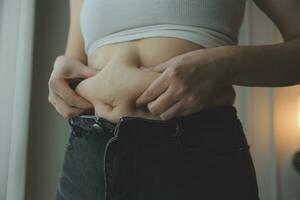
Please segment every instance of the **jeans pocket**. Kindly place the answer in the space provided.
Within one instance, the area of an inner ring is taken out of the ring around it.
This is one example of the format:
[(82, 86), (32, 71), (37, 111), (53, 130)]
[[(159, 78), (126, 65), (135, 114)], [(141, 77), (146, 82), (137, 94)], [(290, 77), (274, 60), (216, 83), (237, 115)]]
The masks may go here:
[[(183, 151), (192, 152), (198, 152), (220, 154), (225, 154), (243, 151), (248, 150), (250, 147), (245, 136), (243, 128), (240, 120), (237, 120), (227, 125), (221, 124), (213, 124), (206, 127), (196, 127), (188, 131), (182, 130), (175, 136), (175, 140), (179, 149)], [(219, 128), (212, 127), (219, 125)]]

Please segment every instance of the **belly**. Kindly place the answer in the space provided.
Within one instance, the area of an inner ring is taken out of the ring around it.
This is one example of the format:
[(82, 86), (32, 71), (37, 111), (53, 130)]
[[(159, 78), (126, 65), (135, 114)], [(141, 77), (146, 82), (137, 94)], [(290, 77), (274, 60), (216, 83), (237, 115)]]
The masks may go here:
[[(166, 37), (162, 38), (149, 38), (107, 45), (100, 47), (88, 57), (88, 67), (92, 67), (99, 70), (95, 76), (82, 81), (76, 86), (75, 91), (89, 101), (94, 105), (94, 113), (108, 120), (116, 123), (121, 116), (130, 116), (147, 118), (152, 119), (160, 119), (159, 115), (152, 115), (146, 107), (136, 108), (135, 101), (143, 92), (160, 74), (156, 72), (148, 72), (140, 69), (141, 66), (148, 67), (153, 66), (166, 61), (171, 58), (189, 51), (204, 48), (196, 44), (182, 39)], [(222, 91), (211, 104), (210, 106), (227, 105), (231, 105), (234, 103), (235, 93), (232, 86)]]

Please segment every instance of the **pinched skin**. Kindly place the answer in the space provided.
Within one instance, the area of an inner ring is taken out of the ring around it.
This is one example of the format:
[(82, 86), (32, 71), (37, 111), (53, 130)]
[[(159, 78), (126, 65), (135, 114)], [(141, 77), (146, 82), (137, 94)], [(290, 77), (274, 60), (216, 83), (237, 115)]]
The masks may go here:
[[(149, 67), (164, 62), (173, 57), (189, 51), (204, 48), (189, 41), (176, 38), (147, 38), (133, 41), (118, 43), (103, 46), (95, 50), (88, 59), (88, 67), (98, 68), (99, 72), (94, 76), (82, 81), (76, 86), (75, 91), (80, 95), (90, 101), (94, 106), (95, 114), (115, 123), (123, 116), (132, 116), (153, 119), (161, 119), (158, 115), (154, 115), (148, 110), (146, 106), (139, 108), (135, 108), (135, 101), (143, 92), (160, 74), (159, 72), (144, 71), (139, 67)], [(233, 87), (229, 87), (228, 89), (221, 91), (220, 96), (218, 96), (211, 106), (216, 105), (230, 105), (234, 104), (235, 94)]]

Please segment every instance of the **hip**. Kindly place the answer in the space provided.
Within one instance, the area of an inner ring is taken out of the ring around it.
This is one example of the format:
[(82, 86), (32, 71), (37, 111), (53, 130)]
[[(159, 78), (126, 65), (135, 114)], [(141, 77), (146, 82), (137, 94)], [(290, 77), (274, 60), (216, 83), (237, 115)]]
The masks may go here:
[(257, 184), (255, 171), (248, 145), (240, 120), (236, 116), (236, 109), (232, 106), (221, 106), (216, 108), (206, 109), (193, 114), (164, 121), (133, 117), (123, 117), (116, 123), (112, 123), (104, 118), (95, 118), (92, 114), (69, 119), (71, 126), (71, 133), (67, 150), (64, 161), (64, 165), (59, 185), (59, 192), (61, 196), (74, 195), (84, 198), (91, 199), (96, 198), (106, 200), (118, 198), (123, 199), (163, 200), (170, 199), (199, 199), (204, 198), (209, 200), (226, 199), (237, 200), (241, 199), (250, 200), (259, 200)]

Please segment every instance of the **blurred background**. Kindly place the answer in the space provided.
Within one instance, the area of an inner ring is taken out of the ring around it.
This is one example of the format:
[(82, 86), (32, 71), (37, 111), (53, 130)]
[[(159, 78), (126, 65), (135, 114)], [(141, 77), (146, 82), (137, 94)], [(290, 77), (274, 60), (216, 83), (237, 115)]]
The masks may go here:
[[(19, 0), (0, 0), (0, 131), (0, 200), (53, 200), (69, 131), (67, 120), (60, 116), (48, 101), (48, 81), (55, 57), (64, 53), (68, 30), (69, 14), (68, 1), (54, 0), (49, 1)], [(237, 100), (235, 104), (249, 143), (255, 166), (258, 180), (261, 200), (300, 200), (300, 175), (292, 165), (292, 159), (296, 152), (300, 150), (300, 85), (290, 87), (267, 88), (261, 87), (244, 87), (234, 86), (237, 92)], [(282, 42), (281, 35), (269, 18), (258, 9), (251, 0), (248, 0), (244, 21), (240, 34), (239, 43), (245, 45), (274, 44)]]

